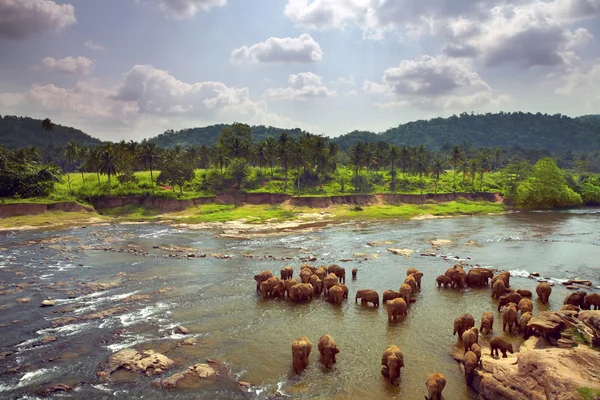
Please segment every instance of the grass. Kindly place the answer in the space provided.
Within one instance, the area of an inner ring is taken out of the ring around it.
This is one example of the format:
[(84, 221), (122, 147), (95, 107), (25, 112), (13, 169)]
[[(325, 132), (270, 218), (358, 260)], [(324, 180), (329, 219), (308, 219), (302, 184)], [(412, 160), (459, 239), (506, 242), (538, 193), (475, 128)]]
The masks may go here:
[(581, 387), (577, 389), (579, 394), (584, 400), (592, 400), (597, 399), (600, 395), (600, 390), (593, 389), (588, 387)]
[(207, 204), (185, 210), (181, 212), (169, 214), (167, 218), (189, 223), (214, 222), (222, 222), (245, 219), (246, 223), (250, 223), (259, 224), (267, 221), (274, 222), (278, 222), (287, 221), (295, 219), (299, 213), (299, 210), (290, 209), (277, 205), (245, 205), (237, 207), (233, 205), (211, 204)]
[(81, 225), (92, 222), (100, 222), (105, 219), (94, 212), (72, 212), (55, 211), (51, 212), (46, 212), (35, 215), (29, 215), (4, 218), (0, 218), (0, 228), (4, 229), (30, 227), (43, 227)]

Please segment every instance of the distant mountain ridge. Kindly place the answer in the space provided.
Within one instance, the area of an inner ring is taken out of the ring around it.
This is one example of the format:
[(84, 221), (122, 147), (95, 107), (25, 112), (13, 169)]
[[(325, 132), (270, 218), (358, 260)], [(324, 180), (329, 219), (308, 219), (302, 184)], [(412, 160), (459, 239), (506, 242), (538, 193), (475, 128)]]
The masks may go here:
[(65, 147), (72, 139), (82, 146), (94, 146), (102, 143), (102, 141), (87, 134), (77, 129), (60, 125), (55, 125), (54, 131), (48, 133), (42, 129), (42, 120), (25, 117), (8, 116), (0, 117), (0, 145), (13, 149), (31, 146), (35, 146), (41, 148), (47, 148), (51, 142), (53, 147)]
[[(331, 138), (342, 149), (347, 149), (358, 141), (365, 142), (385, 141), (390, 144), (414, 146), (423, 145), (433, 150), (468, 142), (477, 147), (494, 147), (509, 148), (518, 147), (529, 149), (547, 150), (552, 152), (579, 151), (591, 152), (600, 151), (600, 114), (586, 115), (574, 118), (558, 114), (553, 115), (516, 112), (508, 113), (471, 114), (464, 113), (446, 118), (436, 118), (405, 123), (381, 133), (365, 131), (353, 131), (339, 137)], [(32, 145), (48, 147), (48, 135), (41, 128), (41, 120), (24, 117), (6, 116), (0, 119), (0, 144), (12, 148)], [(231, 125), (223, 124), (192, 128), (175, 131), (171, 130), (149, 139), (161, 147), (201, 145), (211, 146), (215, 144), (222, 130)], [(57, 125), (52, 135), (52, 145), (63, 146), (72, 139), (85, 146), (101, 144), (100, 140), (92, 137), (76, 129)], [(299, 128), (285, 129), (274, 127), (252, 126), (252, 135), (255, 142), (265, 139), (270, 136), (276, 138), (283, 133), (297, 139), (305, 132)]]

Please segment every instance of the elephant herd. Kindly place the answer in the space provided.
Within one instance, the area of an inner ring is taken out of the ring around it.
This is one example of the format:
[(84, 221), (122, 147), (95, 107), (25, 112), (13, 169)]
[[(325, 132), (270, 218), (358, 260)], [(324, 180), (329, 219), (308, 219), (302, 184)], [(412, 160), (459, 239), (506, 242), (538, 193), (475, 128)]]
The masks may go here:
[[(264, 271), (254, 276), (257, 285), (255, 290), (265, 298), (287, 298), (294, 301), (308, 301), (323, 294), (325, 300), (335, 304), (341, 304), (348, 296), (348, 288), (345, 284), (346, 273), (345, 269), (336, 265), (314, 267), (303, 263), (299, 275), (299, 280), (293, 277), (294, 270), (289, 265), (280, 270), (280, 280), (269, 271)], [(498, 300), (497, 310), (502, 312), (502, 331), (508, 329), (511, 334), (514, 330), (527, 338), (533, 333), (527, 326), (533, 315), (532, 293), (528, 290), (515, 290), (510, 287), (510, 273), (505, 271), (494, 276), (493, 270), (486, 268), (472, 268), (466, 273), (463, 267), (457, 264), (435, 279), (439, 288), (444, 287), (462, 288), (477, 286), (491, 286), (491, 297)], [(478, 365), (481, 365), (481, 347), (479, 343), (479, 335), (492, 335), (495, 315), (491, 312), (484, 312), (481, 318), (479, 328), (475, 327), (475, 318), (469, 314), (464, 314), (455, 319), (453, 335), (457, 335), (464, 348), (463, 364), (465, 368), (467, 384), (469, 384)], [(398, 291), (386, 290), (382, 293), (382, 304), (386, 304), (389, 324), (407, 315), (410, 304), (416, 301), (413, 296), (421, 287), (422, 272), (410, 267), (403, 282)], [(391, 345), (383, 352), (381, 373), (392, 385), (396, 384), (404, 364), (403, 354), (397, 346)], [(296, 373), (301, 373), (308, 365), (308, 360), (312, 346), (309, 339), (304, 336), (295, 339), (292, 345), (293, 368)], [(564, 301), (563, 309), (600, 308), (600, 294), (579, 291), (569, 295)], [(336, 356), (339, 352), (335, 340), (326, 334), (319, 338), (318, 346), (321, 362), (329, 369), (336, 361)], [(440, 399), (447, 380), (441, 373), (431, 373), (426, 383), (428, 394), (425, 399)], [(513, 353), (512, 344), (500, 337), (492, 337), (489, 343), (492, 356), (500, 356), (507, 357), (507, 352)], [(362, 304), (379, 307), (379, 294), (374, 290), (364, 289), (356, 291), (355, 302), (360, 298)], [(536, 288), (536, 293), (542, 304), (547, 304), (553, 288), (546, 282), (540, 282)], [(352, 269), (352, 279), (357, 278), (357, 268)]]

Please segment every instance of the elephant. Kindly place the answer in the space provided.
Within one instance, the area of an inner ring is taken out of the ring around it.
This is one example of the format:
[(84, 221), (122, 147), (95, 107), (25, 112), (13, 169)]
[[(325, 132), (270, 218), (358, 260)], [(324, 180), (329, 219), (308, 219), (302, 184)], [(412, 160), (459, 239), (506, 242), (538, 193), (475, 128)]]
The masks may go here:
[(357, 290), (355, 298), (355, 303), (360, 297), (361, 301), (361, 304), (365, 304), (369, 302), (373, 303), (374, 307), (379, 307), (379, 297), (376, 291), (366, 289), (368, 290)]
[(330, 273), (324, 278), (323, 279), (323, 285), (324, 293), (327, 295), (331, 287), (338, 283), (338, 278), (335, 274), (331, 273)]
[(586, 296), (584, 300), (583, 309), (587, 310), (596, 309), (596, 310), (600, 309), (600, 294), (598, 293), (591, 293)]
[(272, 297), (274, 288), (277, 286), (280, 281), (277, 277), (273, 276), (266, 280), (261, 283), (260, 288), (262, 295), (263, 298), (267, 298)]
[(358, 268), (357, 270), (357, 268), (353, 268), (351, 272), (352, 274), (352, 278), (354, 281), (357, 277)]
[(328, 267), (327, 272), (330, 273), (334, 273), (338, 278), (340, 283), (345, 283), (345, 269), (335, 264), (333, 264)]
[(517, 318), (517, 306), (513, 303), (509, 303), (503, 312), (503, 332), (508, 325), (509, 332), (512, 332), (512, 328), (513, 324), (518, 329)]
[(382, 304), (385, 304), (387, 301), (392, 300), (397, 298), (402, 297), (400, 292), (396, 292), (392, 290), (385, 290), (382, 295)]
[(315, 274), (310, 277), (309, 283), (313, 286), (315, 295), (318, 296), (321, 294), (322, 288), (322, 282), (316, 274)]
[(477, 328), (473, 327), (466, 331), (462, 334), (462, 339), (465, 350), (465, 353), (470, 350), (472, 344), (477, 343), (478, 343), (478, 335), (479, 333)]
[(494, 320), (494, 315), (490, 312), (484, 312), (482, 316), (481, 324), (479, 330), (482, 335), (484, 330), (486, 330), (488, 335), (492, 332)]
[(491, 357), (494, 357), (494, 355), (499, 356), (499, 351), (502, 352), (503, 358), (507, 358), (507, 351), (513, 354), (513, 347), (511, 343), (509, 343), (500, 337), (495, 337), (490, 340)]
[(564, 300), (563, 304), (569, 304), (577, 306), (581, 308), (583, 308), (585, 300), (587, 294), (583, 291), (578, 291), (568, 295)]
[(528, 323), (531, 319), (533, 316), (531, 312), (524, 312), (526, 313), (522, 313), (521, 317), (519, 319), (519, 331), (523, 334), (525, 339), (528, 339), (531, 334), (531, 328), (528, 327)]
[(441, 275), (436, 278), (436, 281), (438, 285), (438, 287), (441, 287), (442, 285), (446, 288), (452, 284), (452, 279), (448, 277), (445, 275)]
[(471, 346), (470, 351), (471, 351), (476, 354), (477, 358), (477, 362), (481, 367), (482, 363), (481, 361), (482, 351), (481, 346), (477, 343), (473, 343)]
[(286, 294), (285, 287), (285, 281), (279, 280), (273, 285), (273, 286), (271, 290), (271, 297), (274, 298), (281, 298), (285, 297), (285, 292)]
[(472, 381), (473, 375), (478, 363), (477, 355), (473, 352), (469, 350), (469, 351), (464, 354), (464, 358), (462, 362), (463, 366), (464, 364), (466, 378), (468, 385)]
[(396, 298), (387, 303), (388, 322), (396, 321), (398, 317), (407, 315), (407, 303), (401, 298)]
[(318, 349), (321, 356), (320, 361), (324, 364), (326, 368), (331, 368), (336, 362), (336, 356), (339, 352), (335, 341), (329, 334), (325, 334), (320, 337), (318, 344)]
[(441, 394), (446, 384), (446, 380), (444, 376), (440, 373), (435, 372), (429, 375), (428, 379), (425, 383), (428, 393), (425, 397), (426, 400), (441, 400)]
[(302, 372), (308, 365), (309, 357), (312, 347), (310, 340), (307, 337), (304, 336), (297, 338), (293, 341), (292, 348), (293, 368), (295, 373), (298, 374)]
[(542, 282), (537, 285), (536, 289), (536, 293), (542, 303), (543, 304), (547, 304), (552, 291), (552, 290), (551, 286), (547, 283), (546, 282)]
[(530, 299), (528, 298), (523, 298), (519, 301), (518, 305), (518, 309), (522, 315), (525, 313), (534, 311), (533, 310), (533, 305)]
[(532, 292), (528, 290), (519, 289), (515, 291), (523, 297), (531, 298), (532, 296)]
[(473, 316), (469, 314), (463, 314), (454, 320), (454, 328), (453, 335), (458, 334), (458, 338), (461, 339), (464, 332), (470, 328), (474, 327), (475, 323)]
[(504, 281), (501, 279), (499, 279), (492, 283), (492, 298), (499, 298), (506, 293), (511, 291), (506, 288)]
[(329, 289), (327, 301), (328, 301), (335, 304), (341, 304), (343, 301), (344, 295), (344, 291), (341, 286), (337, 285), (335, 285)]
[(500, 297), (499, 300), (498, 307), (498, 311), (500, 311), (502, 307), (506, 305), (511, 302), (517, 304), (521, 301), (521, 295), (520, 295), (516, 292), (512, 292), (508, 294)]
[(317, 268), (308, 264), (302, 264), (301, 266), (301, 270), (304, 269), (309, 269), (313, 275), (315, 273)]
[(281, 280), (285, 280), (290, 279), (293, 277), (293, 269), (291, 266), (287, 266), (283, 268), (280, 271)]
[(302, 282), (303, 283), (309, 283), (310, 281), (310, 277), (314, 274), (307, 268), (303, 268), (300, 273), (299, 275)]
[(410, 298), (412, 294), (413, 291), (411, 286), (410, 285), (405, 283), (400, 286), (399, 292), (401, 296), (405, 301), (408, 306), (410, 303)]
[(268, 279), (273, 276), (271, 272), (267, 270), (264, 271), (254, 276), (254, 280), (257, 282), (257, 286), (256, 291), (259, 292), (260, 292), (260, 286), (262, 282), (267, 280)]
[(460, 288), (464, 288), (466, 284), (466, 279), (467, 275), (461, 265), (458, 264), (451, 268), (446, 271), (445, 275), (452, 279), (452, 287), (456, 286)]
[(410, 275), (405, 278), (404, 283), (410, 285), (411, 288), (414, 293), (417, 289), (417, 282), (414, 276), (412, 275)]
[(395, 385), (395, 381), (400, 377), (400, 371), (404, 366), (403, 355), (399, 348), (394, 345), (390, 345), (384, 352), (382, 358), (381, 365), (383, 366), (381, 370), (382, 375), (389, 379), (390, 384)]
[(488, 279), (491, 279), (493, 276), (493, 271), (488, 268), (473, 268), (468, 272), (466, 280), (468, 286), (488, 286)]
[(290, 288), (288, 297), (295, 301), (300, 301), (311, 300), (314, 294), (314, 290), (313, 286), (309, 283), (298, 283)]
[(510, 272), (506, 271), (504, 271), (492, 278), (492, 284), (498, 280), (502, 280), (503, 281), (506, 288), (510, 288), (510, 283), (509, 285), (510, 279)]
[(349, 289), (348, 288), (345, 284), (341, 283), (339, 283), (335, 284), (343, 289), (343, 299), (347, 300), (348, 298)]
[(295, 285), (299, 283), (296, 278), (294, 278), (284, 281), (284, 289), (286, 296), (286, 297), (290, 298), (289, 297), (290, 288)]
[(407, 271), (407, 276), (413, 275), (417, 283), (418, 290), (419, 289), (421, 289), (421, 280), (423, 276), (423, 273), (419, 272), (416, 268), (409, 268)]
[(320, 266), (316, 269), (315, 273), (319, 278), (319, 279), (323, 280), (327, 275), (327, 271), (325, 267), (324, 266)]

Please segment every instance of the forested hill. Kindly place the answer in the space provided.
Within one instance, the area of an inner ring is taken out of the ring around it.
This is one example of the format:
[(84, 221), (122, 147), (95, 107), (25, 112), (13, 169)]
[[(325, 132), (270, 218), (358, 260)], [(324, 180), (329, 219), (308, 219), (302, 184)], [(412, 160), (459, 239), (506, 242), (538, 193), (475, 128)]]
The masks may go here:
[(520, 112), (510, 113), (500, 113), (494, 114), (469, 115), (465, 113), (447, 118), (437, 118), (406, 123), (390, 129), (380, 134), (353, 132), (334, 139), (342, 149), (350, 147), (357, 141), (372, 142), (381, 140), (390, 144), (416, 146), (423, 144), (432, 149), (468, 142), (477, 147), (495, 147), (510, 148), (516, 146), (528, 149), (544, 149), (553, 152), (561, 152), (569, 150), (590, 152), (600, 150), (600, 115), (592, 115), (573, 118), (558, 114), (554, 115), (524, 113)]
[[(179, 131), (170, 130), (148, 140), (156, 143), (157, 147), (167, 148), (171, 148), (179, 145), (183, 147), (194, 145), (200, 145), (213, 146), (217, 141), (219, 134), (226, 128), (232, 127), (231, 125), (223, 124), (218, 124), (205, 127), (201, 127), (186, 129)], [(292, 138), (297, 139), (302, 135), (303, 131), (299, 128), (293, 129), (285, 129), (273, 127), (266, 127), (261, 125), (259, 126), (252, 126), (252, 136), (254, 143), (263, 140), (270, 136), (274, 138), (279, 137), (282, 133), (286, 133)]]
[(54, 131), (47, 132), (42, 127), (42, 120), (27, 117), (5, 116), (0, 116), (0, 144), (7, 148), (20, 148), (30, 146), (35, 146), (41, 148), (47, 148), (51, 142), (52, 146), (59, 147), (65, 147), (69, 141), (73, 140), (81, 146), (92, 146), (101, 144), (101, 141), (75, 128), (55, 125)]

